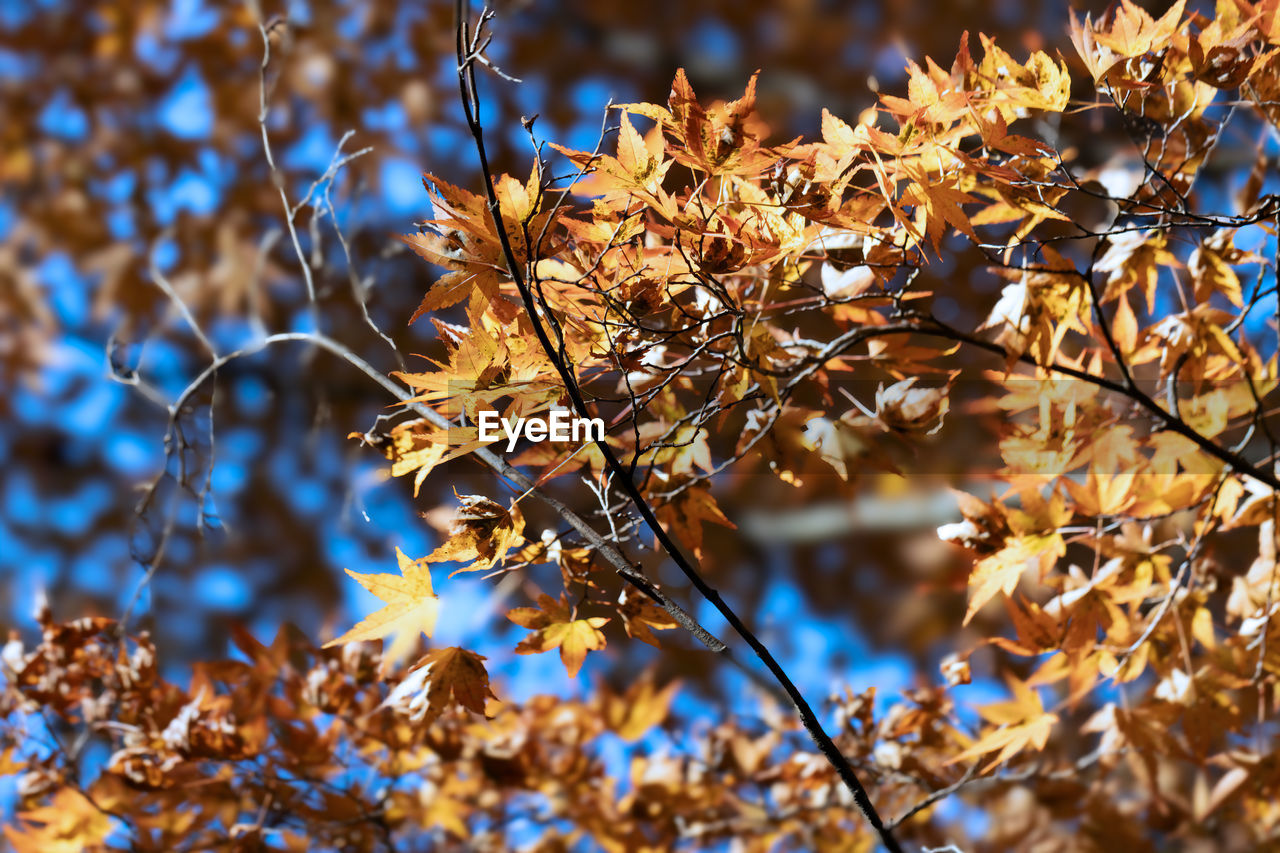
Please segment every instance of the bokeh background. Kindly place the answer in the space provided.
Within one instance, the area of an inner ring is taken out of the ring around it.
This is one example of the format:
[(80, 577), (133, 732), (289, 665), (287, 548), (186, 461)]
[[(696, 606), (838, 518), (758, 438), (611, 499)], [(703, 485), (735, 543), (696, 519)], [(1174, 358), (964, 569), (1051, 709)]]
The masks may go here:
[[(180, 422), (186, 445), (165, 462), (166, 407), (209, 362), (209, 354), (159, 286), (179, 294), (219, 352), (250, 344), (265, 332), (320, 327), (386, 371), (398, 367), (389, 347), (364, 322), (351, 282), (365, 291), (371, 318), (406, 352), (432, 352), (435, 331), (406, 321), (435, 274), (394, 239), (431, 214), (422, 171), (474, 189), (477, 175), (457, 100), (451, 4), (382, 0), (216, 3), (193, 0), (0, 0), (0, 627), (30, 634), (34, 606), (45, 595), (59, 618), (121, 614), (137, 596), (133, 619), (156, 637), (167, 677), (182, 680), (190, 661), (229, 655), (228, 626), (238, 621), (265, 640), (285, 621), (326, 640), (376, 606), (341, 570), (389, 571), (396, 546), (417, 557), (434, 547), (437, 533), (422, 517), (458, 491), (508, 498), (505, 487), (465, 460), (441, 468), (415, 500), (409, 482), (387, 480), (384, 458), (346, 435), (371, 428), (389, 401), (365, 376), (305, 347), (276, 348), (229, 365), (195, 395)], [(902, 90), (905, 57), (950, 63), (963, 30), (986, 32), (1018, 56), (1032, 49), (1061, 50), (1078, 70), (1067, 36), (1068, 10), (1099, 12), (1105, 4), (1038, 0), (572, 0), (498, 3), (491, 57), (522, 84), (486, 77), (483, 115), (500, 170), (528, 175), (532, 150), (519, 118), (535, 115), (538, 136), (581, 149), (594, 147), (606, 101), (664, 101), (675, 69), (684, 66), (702, 98), (733, 98), (760, 68), (760, 111), (780, 140), (817, 133), (823, 106), (849, 120), (874, 103), (875, 89)], [(939, 655), (957, 646), (967, 562), (934, 534), (955, 506), (939, 483), (888, 478), (864, 481), (858, 498), (833, 476), (779, 496), (740, 486), (718, 496), (738, 531), (709, 530), (712, 580), (770, 643), (803, 690), (817, 700), (844, 686), (891, 696), (920, 679), (935, 680)], [(648, 666), (687, 685), (675, 710), (698, 726), (731, 709), (747, 714), (758, 698), (739, 673), (721, 671), (680, 636), (663, 653), (618, 636), (571, 682), (554, 655), (516, 657), (511, 651), (522, 631), (501, 618), (528, 591), (468, 576), (439, 576), (443, 615), (436, 643), (465, 645), (487, 655), (501, 697), (588, 690), (594, 678), (623, 683)], [(346, 132), (345, 153), (371, 149), (319, 183), (351, 248), (349, 264), (327, 215), (301, 211), (298, 237), (315, 264), (319, 311), (312, 314), (282, 213), (281, 190), (295, 204), (322, 178)], [(945, 258), (925, 274), (948, 290), (952, 315), (985, 316), (1000, 285), (962, 258)], [(278, 172), (267, 165), (259, 121), (264, 22), (271, 24), (266, 126)], [(1102, 127), (1079, 156), (1100, 163), (1110, 143)], [(961, 697), (975, 702), (999, 691), (979, 678)], [(137, 511), (144, 487), (159, 484), (145, 512)], [(943, 445), (938, 459), (965, 451)]]

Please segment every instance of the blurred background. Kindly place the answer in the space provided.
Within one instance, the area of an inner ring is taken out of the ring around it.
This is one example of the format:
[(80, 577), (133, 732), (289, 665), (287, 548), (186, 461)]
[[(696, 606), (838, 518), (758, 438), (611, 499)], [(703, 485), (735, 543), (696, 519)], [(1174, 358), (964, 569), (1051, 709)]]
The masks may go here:
[[(457, 103), (451, 4), (370, 0), (244, 3), (0, 0), (0, 627), (30, 634), (34, 602), (46, 594), (58, 618), (121, 614), (137, 595), (134, 622), (154, 632), (167, 676), (181, 680), (189, 662), (228, 654), (228, 625), (240, 623), (265, 640), (285, 621), (326, 640), (375, 607), (341, 571), (391, 571), (396, 546), (415, 558), (433, 548), (437, 534), (420, 515), (451, 501), (451, 489), (509, 499), (502, 484), (465, 460), (438, 469), (415, 500), (410, 482), (388, 480), (382, 455), (345, 436), (370, 429), (389, 401), (381, 390), (346, 365), (302, 347), (280, 347), (229, 364), (192, 396), (179, 422), (181, 445), (165, 463), (167, 407), (209, 363), (209, 352), (163, 290), (178, 293), (219, 353), (250, 344), (267, 332), (320, 327), (385, 371), (398, 368), (391, 350), (365, 322), (352, 285), (366, 294), (371, 319), (406, 352), (433, 352), (434, 329), (406, 321), (436, 273), (394, 239), (431, 214), (421, 172), (476, 189), (474, 158)], [(962, 31), (985, 32), (1018, 57), (1032, 49), (1061, 50), (1081, 75), (1067, 36), (1068, 10), (1100, 12), (1104, 4), (1038, 0), (648, 0), (499, 2), (490, 57), (522, 84), (484, 77), (484, 112), (499, 170), (527, 176), (533, 157), (520, 117), (535, 115), (538, 136), (584, 150), (594, 146), (607, 100), (664, 102), (675, 70), (683, 65), (703, 100), (737, 97), (752, 71), (760, 68), (760, 109), (778, 141), (817, 133), (823, 106), (851, 121), (883, 90), (902, 92), (904, 59), (930, 55), (949, 68)], [(921, 679), (936, 681), (939, 655), (958, 646), (968, 560), (935, 536), (955, 505), (940, 481), (867, 476), (849, 486), (830, 475), (775, 494), (723, 483), (717, 498), (739, 531), (708, 527), (711, 578), (778, 654), (802, 689), (816, 700), (845, 685), (890, 697)], [(517, 587), (505, 603), (492, 599), (495, 581), (439, 575), (443, 619), (436, 644), (464, 644), (488, 656), (500, 697), (583, 691), (597, 678), (620, 682), (649, 666), (688, 685), (676, 711), (703, 720), (756, 701), (740, 674), (720, 672), (682, 636), (668, 633), (665, 653), (617, 635), (572, 683), (554, 655), (516, 657), (511, 651), (523, 631), (501, 618), (506, 608), (527, 603)], [(987, 315), (1001, 283), (963, 258), (945, 257), (926, 272), (949, 319)], [(287, 231), (281, 193), (294, 205), (312, 198), (298, 213), (298, 240), (316, 264), (316, 316)], [(267, 164), (261, 128), (262, 24), (270, 25), (265, 122), (277, 173)], [(931, 452), (940, 461), (965, 454), (944, 437)], [(964, 696), (974, 702), (998, 691), (978, 679)], [(347, 132), (342, 153), (366, 152), (332, 171)]]

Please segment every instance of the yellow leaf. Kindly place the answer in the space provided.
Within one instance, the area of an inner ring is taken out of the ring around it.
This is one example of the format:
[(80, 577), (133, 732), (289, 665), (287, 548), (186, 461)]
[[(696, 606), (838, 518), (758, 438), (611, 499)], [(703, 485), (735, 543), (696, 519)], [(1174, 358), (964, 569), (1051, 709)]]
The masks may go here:
[[(418, 420), (398, 425), (392, 430), (387, 441), (381, 448), (392, 464), (391, 476), (397, 477), (417, 471), (414, 483), (414, 497), (418, 496), (420, 487), (429, 473), (442, 461), (448, 449), (447, 437), (431, 430), (423, 431), (426, 421)], [(362, 433), (352, 433), (348, 437), (365, 438)]]
[(661, 647), (658, 639), (651, 631), (656, 630), (669, 630), (677, 627), (677, 623), (666, 610), (653, 604), (647, 597), (627, 587), (623, 591), (619, 598), (619, 606), (618, 611), (628, 636), (656, 647)]
[(558, 601), (545, 594), (540, 594), (538, 600), (539, 608), (514, 608), (506, 615), (511, 621), (535, 631), (519, 643), (515, 650), (517, 654), (536, 654), (559, 648), (561, 658), (570, 677), (576, 677), (589, 650), (602, 650), (607, 643), (599, 628), (611, 620), (606, 617), (592, 617), (577, 620), (563, 595)]
[(459, 503), (449, 529), (449, 538), (424, 558), (424, 562), (474, 562), (457, 570), (453, 573), (487, 570), (505, 558), (507, 553), (523, 541), (524, 519), (515, 504), (510, 511), (490, 499), (477, 495), (458, 495)]
[(325, 648), (349, 642), (381, 639), (395, 632), (395, 638), (384, 654), (383, 665), (398, 663), (411, 651), (419, 633), (430, 637), (434, 631), (439, 609), (438, 597), (434, 594), (429, 570), (424, 560), (412, 561), (397, 548), (397, 557), (402, 574), (361, 574), (347, 570), (347, 574), (387, 604), (381, 609), (370, 615), (340, 637), (325, 644)]
[(1010, 686), (1014, 693), (1014, 700), (991, 704), (979, 709), (981, 716), (1000, 727), (988, 732), (970, 747), (947, 762), (952, 763), (980, 757), (999, 749), (997, 757), (983, 768), (984, 773), (1029, 747), (1042, 751), (1054, 726), (1058, 721), (1058, 715), (1045, 712), (1037, 693), (1025, 683), (1011, 678)]
[(666, 717), (678, 683), (673, 682), (658, 690), (650, 679), (643, 679), (632, 685), (622, 694), (615, 694), (605, 689), (602, 694), (601, 711), (605, 724), (621, 738), (629, 742), (637, 740), (652, 728), (660, 724)]
[(58, 790), (49, 804), (18, 813), (17, 817), (19, 828), (4, 826), (4, 834), (16, 853), (75, 853), (101, 845), (111, 830), (111, 819), (92, 804), (86, 797), (73, 789), (64, 787)]
[(1066, 552), (1061, 536), (1055, 533), (1047, 536), (1041, 535), (1019, 536), (1010, 539), (1002, 549), (978, 562), (971, 573), (969, 584), (971, 591), (970, 604), (964, 620), (966, 625), (980, 609), (1000, 591), (1007, 595), (1012, 593), (1025, 570), (1048, 556), (1055, 558)]

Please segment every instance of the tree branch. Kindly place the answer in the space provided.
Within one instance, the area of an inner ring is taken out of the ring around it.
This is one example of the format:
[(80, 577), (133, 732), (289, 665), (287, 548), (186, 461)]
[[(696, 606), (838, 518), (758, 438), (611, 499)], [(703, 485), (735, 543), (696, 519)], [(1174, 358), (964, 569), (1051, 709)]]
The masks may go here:
[[(881, 819), (853, 768), (823, 727), (815, 712), (772, 654), (700, 573), (658, 521), (651, 507), (609, 445), (601, 438), (594, 441), (619, 486), (635, 507), (663, 549), (702, 597), (717, 610), (769, 671), (794, 705), (807, 732), (853, 796), (854, 802), (891, 853), (901, 853), (902, 848)], [(467, 124), (475, 144), (490, 214), (511, 276), (541, 347), (561, 378), (574, 409), (580, 417), (589, 418), (592, 414), (577, 386), (576, 379), (542, 324), (533, 293), (516, 257), (501, 212), (494, 185), (479, 117), (479, 99), (474, 66), (479, 48), (469, 34), (469, 0), (456, 0), (456, 46), (460, 95)], [(487, 18), (481, 15), (481, 26)]]

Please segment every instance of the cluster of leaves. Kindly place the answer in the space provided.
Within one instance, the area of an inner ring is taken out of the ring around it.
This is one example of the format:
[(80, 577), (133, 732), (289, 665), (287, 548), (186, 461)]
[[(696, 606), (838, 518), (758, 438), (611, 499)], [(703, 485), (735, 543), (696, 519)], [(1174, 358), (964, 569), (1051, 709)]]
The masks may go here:
[[(986, 605), (1002, 599), (1014, 634), (986, 639), (1005, 653), (992, 664), (1012, 682), (1015, 700), (983, 709), (984, 725), (947, 761), (974, 761), (976, 774), (1063, 758), (1065, 720), (1096, 736), (1094, 794), (1122, 776), (1136, 792), (1123, 813), (1159, 834), (1213, 834), (1223, 812), (1242, 817), (1257, 842), (1275, 830), (1277, 778), (1263, 737), (1275, 705), (1280, 656), (1268, 635), (1276, 619), (1276, 440), (1268, 421), (1277, 359), (1261, 355), (1262, 305), (1275, 301), (1274, 263), (1261, 252), (1276, 233), (1276, 202), (1263, 192), (1271, 160), (1263, 145), (1231, 211), (1197, 183), (1225, 126), (1215, 108), (1249, 111), (1265, 134), (1275, 130), (1271, 93), (1280, 85), (1280, 32), (1270, 3), (1222, 2), (1212, 19), (1176, 6), (1157, 19), (1128, 1), (1102, 20), (1073, 20), (1072, 35), (1098, 97), (1087, 108), (1116, 115), (1132, 137), (1130, 187), (1073, 172), (1070, 150), (1035, 129), (1072, 106), (1068, 65), (1037, 51), (1022, 63), (984, 37), (978, 58), (965, 38), (951, 67), (910, 65), (907, 98), (886, 95), (852, 125), (824, 111), (821, 141), (766, 145), (766, 128), (754, 117), (755, 78), (740, 100), (703, 107), (681, 71), (666, 104), (620, 104), (615, 154), (552, 147), (578, 169), (569, 185), (558, 183), (541, 147), (530, 179), (497, 178), (495, 204), (429, 175), (437, 217), (405, 242), (447, 273), (425, 296), (419, 315), (465, 305), (465, 324), (436, 320), (449, 358), (403, 379), (454, 429), (424, 431), (421, 421), (400, 425), (398, 435), (473, 452), (479, 411), (522, 417), (564, 404), (611, 425), (605, 445), (545, 442), (514, 457), (542, 483), (573, 474), (594, 485), (615, 543), (645, 547), (644, 525), (630, 507), (646, 504), (685, 550), (703, 559), (704, 523), (731, 524), (717, 506), (715, 486), (768, 472), (794, 485), (825, 465), (846, 480), (869, 466), (898, 471), (905, 464), (884, 435), (919, 443), (938, 431), (969, 351), (999, 359), (978, 375), (1003, 417), (996, 436), (1008, 491), (986, 500), (962, 494), (963, 519), (940, 534), (975, 553), (966, 619), (996, 624)], [(628, 618), (629, 599), (606, 594), (589, 546), (550, 530), (504, 568), (555, 558), (566, 589), (509, 615), (532, 632), (520, 652), (560, 649), (572, 675), (587, 651), (604, 647), (606, 621)], [(954, 327), (938, 317), (916, 278), (947, 242), (966, 241), (1007, 284), (977, 329)], [(1257, 561), (1247, 571), (1213, 564), (1213, 542), (1227, 535), (1258, 537)], [(411, 461), (392, 450), (398, 472), (424, 477), (445, 452)], [(1072, 209), (1083, 198), (1108, 204), (1102, 222), (1082, 222)], [(880, 380), (870, 406), (853, 393), (852, 375)], [(949, 677), (966, 682), (969, 648), (947, 661)], [(593, 199), (588, 208), (568, 204), (569, 193)], [(1046, 830), (1029, 823), (1019, 842)], [(1086, 814), (1078, 802), (1061, 819)]]
[[(680, 756), (635, 757), (629, 787), (609, 777), (596, 750), (603, 731), (634, 740), (665, 719), (672, 691), (646, 682), (579, 702), (537, 698), (520, 707), (494, 699), (481, 656), (462, 649), (434, 649), (400, 672), (441, 607), (429, 567), (440, 562), (508, 577), (553, 563), (563, 585), (506, 614), (527, 632), (517, 653), (558, 652), (570, 677), (617, 634), (660, 645), (655, 630), (690, 626), (655, 578), (663, 559), (675, 560), (712, 604), (723, 606), (695, 569), (718, 570), (708, 537), (734, 524), (720, 504), (743, 483), (856, 493), (869, 471), (904, 472), (953, 428), (955, 410), (990, 416), (999, 471), (1003, 493), (959, 496), (963, 519), (937, 532), (970, 553), (966, 642), (942, 663), (943, 685), (913, 690), (876, 720), (870, 694), (833, 697), (836, 748), (872, 782), (873, 797), (901, 838), (932, 846), (966, 838), (966, 828), (932, 807), (953, 794), (981, 804), (993, 849), (1151, 849), (1167, 842), (1255, 850), (1280, 834), (1280, 779), (1271, 742), (1280, 672), (1276, 475), (1280, 449), (1270, 422), (1279, 375), (1263, 307), (1276, 302), (1278, 203), (1266, 191), (1274, 161), (1263, 144), (1234, 195), (1212, 185), (1213, 160), (1229, 116), (1271, 135), (1280, 121), (1280, 22), (1274, 1), (1221, 0), (1212, 18), (1176, 5), (1158, 19), (1127, 0), (1108, 16), (1071, 21), (1084, 76), (1042, 51), (1020, 61), (985, 37), (976, 56), (966, 35), (951, 66), (910, 64), (907, 91), (848, 121), (823, 111), (820, 141), (772, 143), (755, 109), (755, 77), (740, 100), (704, 106), (681, 71), (666, 102), (619, 105), (614, 154), (540, 146), (528, 180), (499, 176), (479, 195), (429, 175), (436, 217), (404, 242), (447, 273), (430, 288), (414, 316), (430, 315), (441, 347), (425, 371), (401, 374), (418, 417), (371, 439), (418, 488), (447, 459), (471, 456), (521, 487), (512, 501), (460, 495), (440, 547), (420, 560), (400, 554), (399, 574), (352, 575), (387, 604), (319, 652), (288, 631), (270, 648), (240, 636), (243, 661), (201, 665), (187, 691), (157, 677), (154, 648), (101, 620), (59, 625), (45, 615), (39, 648), (6, 647), (5, 716), (43, 711), (50, 749), (32, 749), (38, 734), (3, 730), (3, 768), (23, 775), (24, 809), (9, 841), (28, 850), (110, 845), (204, 849), (240, 839), (278, 847), (464, 846), (653, 850), (734, 839), (746, 848), (871, 849), (831, 755), (806, 749), (791, 718), (769, 708), (760, 725), (721, 723)], [(560, 405), (609, 425), (603, 442), (541, 442), (502, 462), (478, 437), (480, 412), (535, 416)], [(943, 253), (974, 252), (1004, 288), (972, 325), (942, 317), (945, 291), (923, 289)], [(1128, 167), (1089, 168), (1058, 131), (1077, 113), (1123, 126)], [(1006, 680), (1012, 695), (967, 724), (949, 689), (971, 681), (971, 666)], [(546, 493), (584, 482), (599, 508), (579, 516)], [(525, 534), (530, 494), (556, 509), (557, 527)], [(84, 744), (111, 744), (103, 773), (81, 784)], [(1252, 565), (1223, 564), (1214, 554), (1244, 539)], [(351, 643), (395, 636), (382, 659)]]
[[(519, 706), (493, 697), (480, 656), (459, 648), (433, 649), (408, 671), (386, 674), (379, 655), (354, 642), (338, 650), (317, 650), (297, 629), (286, 626), (269, 646), (237, 630), (235, 659), (199, 664), (185, 690), (159, 676), (157, 650), (146, 635), (121, 638), (118, 624), (103, 618), (57, 624), (46, 609), (39, 616), (43, 638), (30, 651), (14, 640), (5, 650), (5, 683), (0, 712), (29, 714), (27, 730), (0, 729), (0, 767), (17, 778), (26, 807), (3, 835), (15, 851), (272, 849), (277, 850), (506, 850), (524, 840), (545, 851), (573, 849), (586, 838), (605, 851), (665, 850), (676, 844), (743, 839), (759, 851), (781, 842), (808, 849), (847, 850), (858, 833), (835, 772), (797, 736), (795, 723), (767, 702), (758, 718), (716, 725), (687, 752), (633, 758), (628, 784), (610, 776), (604, 757), (612, 741), (635, 742), (666, 721), (675, 689), (639, 677), (622, 693), (601, 686), (588, 700), (566, 701), (543, 695)], [(925, 751), (941, 761), (960, 737), (942, 722), (948, 709), (942, 691), (920, 691), (879, 721), (872, 716), (874, 692), (832, 699), (842, 723), (841, 745), (850, 755), (875, 755), (907, 792), (915, 785)], [(89, 743), (112, 744), (109, 754), (93, 759)]]

